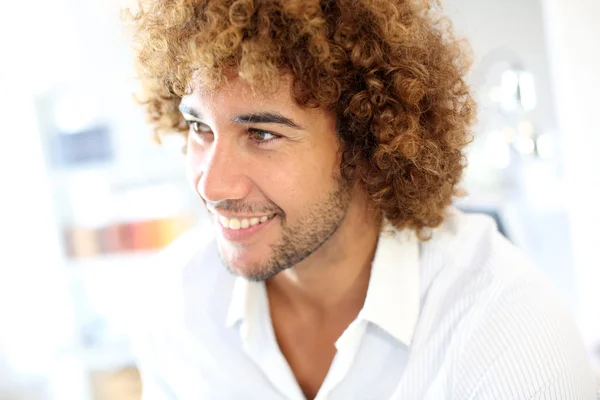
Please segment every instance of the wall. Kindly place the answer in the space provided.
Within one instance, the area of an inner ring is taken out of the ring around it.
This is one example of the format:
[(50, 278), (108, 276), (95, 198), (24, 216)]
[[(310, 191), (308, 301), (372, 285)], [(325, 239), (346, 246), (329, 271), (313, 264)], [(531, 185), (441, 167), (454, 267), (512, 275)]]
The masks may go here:
[(565, 160), (568, 185), (567, 189), (574, 255), (574, 267), (578, 299), (577, 316), (587, 344), (596, 347), (598, 366), (600, 371), (600, 316), (600, 262), (597, 254), (600, 220), (600, 163), (598, 153), (600, 146), (600, 126), (598, 119), (600, 80), (600, 4), (597, 0), (544, 0), (543, 5), (548, 28), (547, 41), (550, 54), (550, 64), (553, 77), (557, 115), (565, 146)]
[[(63, 35), (67, 27), (60, 17), (60, 3), (52, 4), (40, 1), (24, 3), (18, 2), (3, 3), (0, 9), (0, 53), (3, 57), (0, 66), (0, 104), (3, 139), (0, 148), (0, 181), (3, 185), (0, 200), (0, 333), (0, 398), (14, 386), (24, 385), (34, 387), (48, 370), (52, 359), (58, 350), (69, 343), (73, 336), (73, 319), (67, 278), (63, 268), (56, 227), (52, 210), (51, 191), (44, 163), (32, 96), (36, 89), (42, 87), (47, 76), (60, 76), (69, 72), (69, 68), (58, 70), (54, 57), (70, 58), (68, 52), (51, 51), (53, 41), (62, 39), (69, 43), (69, 35)], [(35, 33), (32, 27), (40, 29)]]

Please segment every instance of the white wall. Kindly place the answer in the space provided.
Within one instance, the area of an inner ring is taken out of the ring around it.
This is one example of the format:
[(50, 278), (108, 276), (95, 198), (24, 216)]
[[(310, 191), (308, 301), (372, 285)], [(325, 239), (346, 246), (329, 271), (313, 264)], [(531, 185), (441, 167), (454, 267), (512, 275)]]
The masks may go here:
[[(2, 115), (2, 143), (0, 147), (0, 180), (2, 187), (0, 198), (0, 398), (14, 392), (18, 386), (27, 386), (28, 390), (39, 384), (43, 387), (43, 378), (51, 366), (51, 361), (59, 349), (69, 344), (74, 332), (72, 309), (67, 279), (64, 272), (56, 226), (52, 210), (51, 192), (44, 163), (32, 96), (33, 90), (41, 85), (47, 75), (69, 73), (68, 68), (62, 71), (54, 70), (53, 56), (62, 56), (46, 50), (56, 36), (42, 33), (54, 28), (43, 22), (43, 17), (54, 19), (51, 5), (12, 2), (0, 8), (0, 53), (3, 57), (0, 66), (0, 108)], [(41, 30), (36, 34), (30, 28), (34, 26)], [(33, 397), (42, 399), (42, 393), (36, 393)], [(53, 31), (60, 37), (61, 28)]]
[(557, 114), (560, 130), (564, 138), (568, 188), (567, 188), (572, 235), (576, 289), (579, 301), (577, 309), (577, 316), (585, 338), (590, 345), (600, 346), (600, 258), (598, 254), (600, 218), (600, 126), (598, 118), (600, 114), (600, 18), (600, 2), (596, 0), (543, 0), (547, 27), (547, 37), (554, 88)]

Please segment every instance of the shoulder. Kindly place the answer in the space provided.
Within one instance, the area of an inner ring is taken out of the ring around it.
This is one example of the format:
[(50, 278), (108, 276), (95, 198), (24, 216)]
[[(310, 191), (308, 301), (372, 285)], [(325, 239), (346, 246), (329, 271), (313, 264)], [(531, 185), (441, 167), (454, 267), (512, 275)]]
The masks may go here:
[(138, 367), (145, 375), (147, 370), (153, 370), (160, 367), (158, 361), (162, 359), (160, 349), (168, 345), (169, 338), (173, 331), (179, 327), (184, 309), (184, 299), (181, 282), (184, 271), (192, 264), (194, 259), (207, 251), (209, 243), (202, 234), (202, 229), (197, 226), (182, 234), (163, 250), (158, 253), (146, 267), (144, 273), (139, 279), (135, 292), (135, 302), (132, 317), (131, 342), (135, 354)]
[(143, 288), (151, 292), (161, 291), (159, 292), (174, 294), (173, 291), (179, 291), (181, 287), (181, 279), (187, 269), (195, 266), (197, 260), (210, 255), (213, 243), (212, 237), (206, 233), (206, 226), (200, 225), (185, 232), (176, 239), (156, 256), (153, 263), (149, 267)]
[(589, 399), (594, 390), (594, 381), (583, 343), (573, 318), (561, 299), (550, 285), (542, 281), (531, 279), (518, 279), (510, 282), (503, 286), (489, 302), (481, 308), (482, 312), (472, 320), (469, 328), (465, 332), (456, 356), (454, 373), (455, 393), (462, 394), (456, 397), (498, 398), (528, 399), (547, 394), (554, 393), (557, 398)]
[(528, 399), (550, 391), (565, 393), (568, 398), (584, 399), (593, 389), (593, 379), (581, 338), (571, 315), (549, 280), (530, 261), (522, 252), (499, 233), (493, 220), (486, 216), (457, 213), (435, 232), (432, 240), (422, 246), (424, 282), (423, 318), (427, 319), (431, 328), (451, 343), (446, 350), (449, 369), (447, 378), (457, 398), (495, 398)]
[(211, 229), (204, 224), (199, 224), (181, 235), (164, 249), (154, 256), (145, 268), (143, 275), (139, 277), (138, 283), (135, 289), (135, 298), (133, 302), (132, 322), (135, 338), (143, 337), (150, 331), (161, 331), (170, 326), (175, 327), (180, 326), (189, 307), (190, 299), (186, 292), (189, 288), (189, 284), (193, 281), (195, 293), (200, 297), (211, 288), (211, 282), (224, 273), (220, 267), (216, 245)]
[(525, 281), (542, 283), (546, 281), (545, 277), (530, 261), (527, 256), (498, 232), (494, 220), (487, 216), (475, 214), (466, 214), (456, 211), (448, 218), (443, 225), (433, 231), (431, 240), (422, 243), (420, 254), (421, 291), (425, 305), (430, 304), (434, 310), (440, 303), (445, 305), (446, 310), (461, 303), (463, 312), (472, 312), (493, 300), (500, 291), (514, 283)]
[(425, 256), (434, 253), (442, 254), (445, 258), (444, 266), (450, 265), (458, 271), (484, 271), (495, 275), (497, 279), (512, 279), (527, 273), (532, 273), (531, 264), (525, 255), (515, 246), (506, 239), (498, 230), (495, 221), (489, 216), (482, 214), (467, 214), (454, 210), (441, 226), (433, 230), (431, 240), (423, 243), (422, 250)]
[(168, 246), (156, 255), (146, 270), (145, 276), (141, 277), (138, 289), (140, 300), (139, 304), (140, 312), (148, 314), (152, 320), (172, 318), (178, 314), (184, 312), (190, 300), (185, 291), (192, 290), (200, 298), (211, 289), (215, 281), (229, 278), (226, 270), (221, 264), (212, 227), (204, 221), (177, 238)]
[(220, 315), (228, 303), (232, 278), (220, 264), (216, 243), (210, 226), (200, 225), (183, 234), (157, 255), (140, 280), (137, 289), (136, 312), (132, 314), (133, 324), (130, 336), (138, 367), (145, 375), (166, 376), (172, 373), (167, 370), (177, 357), (181, 357), (183, 353), (177, 353), (188, 339), (202, 333), (197, 331), (197, 325), (210, 325), (215, 315)]

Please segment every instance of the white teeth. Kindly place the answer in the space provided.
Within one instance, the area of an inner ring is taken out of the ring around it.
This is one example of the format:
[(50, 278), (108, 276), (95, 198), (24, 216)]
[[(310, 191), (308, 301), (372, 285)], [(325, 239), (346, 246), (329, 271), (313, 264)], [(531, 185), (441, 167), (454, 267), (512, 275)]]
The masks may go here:
[(219, 220), (222, 226), (226, 228), (229, 228), (230, 226), (230, 220), (228, 218), (221, 216), (219, 216)]
[(241, 222), (240, 220), (236, 218), (232, 218), (229, 222), (229, 228), (233, 230), (237, 230), (241, 228)]
[(234, 230), (245, 229), (267, 221), (271, 217), (265, 216), (259, 218), (255, 217), (248, 219), (228, 218), (223, 216), (219, 216), (219, 220), (222, 226)]

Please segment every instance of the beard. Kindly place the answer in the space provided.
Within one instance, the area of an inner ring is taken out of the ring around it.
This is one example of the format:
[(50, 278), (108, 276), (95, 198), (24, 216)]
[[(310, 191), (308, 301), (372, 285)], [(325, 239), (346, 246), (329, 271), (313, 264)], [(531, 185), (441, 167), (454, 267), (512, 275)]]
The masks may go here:
[[(307, 258), (316, 251), (333, 236), (343, 222), (349, 207), (351, 188), (343, 178), (338, 178), (325, 198), (314, 203), (305, 208), (303, 214), (292, 224), (288, 224), (284, 211), (276, 206), (266, 207), (245, 207), (241, 205), (224, 206), (226, 209), (239, 211), (251, 209), (253, 210), (276, 211), (281, 227), (281, 237), (277, 242), (270, 245), (271, 253), (267, 260), (259, 264), (245, 267), (243, 277), (251, 281), (267, 281), (283, 271), (294, 266)], [(226, 262), (224, 257), (220, 254), (221, 260), (230, 272), (236, 275), (240, 275)]]

